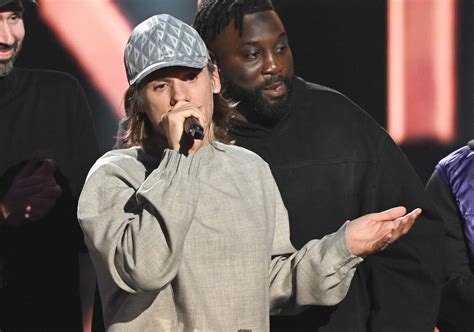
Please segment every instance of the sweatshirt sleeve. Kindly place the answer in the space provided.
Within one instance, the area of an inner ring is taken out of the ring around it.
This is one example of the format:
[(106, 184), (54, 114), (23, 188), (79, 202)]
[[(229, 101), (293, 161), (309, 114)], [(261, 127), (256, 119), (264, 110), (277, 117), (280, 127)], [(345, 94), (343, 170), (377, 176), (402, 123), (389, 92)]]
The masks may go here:
[(346, 295), (357, 266), (363, 259), (359, 257), (352, 255), (347, 247), (346, 236), (347, 222), (341, 226), (339, 230), (320, 239), (311, 240), (299, 250), (295, 251), (290, 241), (288, 215), (275, 182), (272, 181), (275, 188), (276, 218), (272, 255), (270, 267), (270, 314), (285, 314), (298, 312), (306, 305), (334, 305), (340, 302)]
[(145, 172), (134, 157), (116, 164), (104, 158), (93, 167), (80, 197), (78, 215), (89, 249), (101, 261), (94, 263), (102, 265), (100, 271), (107, 271), (118, 286), (124, 291), (133, 293), (160, 290), (172, 281), (176, 275), (181, 262), (184, 242), (193, 219), (198, 199), (197, 185), (200, 160), (198, 154), (192, 154), (188, 157), (171, 150), (166, 150), (160, 165), (143, 180), (137, 175)]

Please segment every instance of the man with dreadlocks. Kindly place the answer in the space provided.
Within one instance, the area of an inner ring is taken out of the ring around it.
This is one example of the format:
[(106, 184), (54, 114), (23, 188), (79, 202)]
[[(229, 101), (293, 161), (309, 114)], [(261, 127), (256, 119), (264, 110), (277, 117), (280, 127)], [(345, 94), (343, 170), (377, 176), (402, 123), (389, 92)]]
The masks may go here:
[(420, 206), (425, 212), (410, 234), (393, 246), (367, 258), (358, 268), (347, 297), (339, 305), (332, 307), (314, 307), (297, 317), (274, 318), (271, 330), (307, 331), (432, 331), (436, 321), (439, 293), (441, 226), (415, 172), (399, 148), (381, 127), (366, 113), (341, 93), (325, 87), (307, 82), (294, 75), (292, 56), (284, 26), (269, 0), (204, 0), (199, 6), (194, 25), (214, 55), (220, 71), (226, 97), (239, 102), (236, 113), (230, 124), (229, 131), (236, 144), (256, 152), (269, 163), (290, 216), (291, 238), (294, 245), (299, 248), (310, 239), (318, 238), (337, 230), (343, 220), (396, 205), (403, 205), (409, 208)]

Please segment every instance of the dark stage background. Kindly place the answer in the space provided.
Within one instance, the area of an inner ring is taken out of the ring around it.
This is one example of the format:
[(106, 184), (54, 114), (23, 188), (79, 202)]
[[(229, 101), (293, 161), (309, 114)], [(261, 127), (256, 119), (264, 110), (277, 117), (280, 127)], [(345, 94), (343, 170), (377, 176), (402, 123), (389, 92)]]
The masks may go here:
[[(309, 81), (329, 86), (347, 95), (369, 113), (383, 126), (387, 126), (387, 2), (382, 0), (274, 0), (275, 5), (287, 29), (295, 60), (295, 72)], [(421, 181), (425, 184), (438, 160), (474, 136), (474, 66), (474, 0), (459, 0), (457, 4), (456, 80), (457, 84), (456, 135), (452, 141), (442, 144), (430, 138), (406, 142), (401, 146), (420, 176)], [(113, 144), (118, 118), (107, 101), (95, 87), (70, 53), (62, 44), (42, 17), (39, 8), (28, 7), (25, 14), (25, 22), (27, 33), (23, 51), (17, 62), (17, 66), (54, 69), (70, 73), (79, 79), (89, 99), (95, 121), (97, 134), (102, 152), (109, 150)], [(196, 8), (196, 0), (129, 0), (113, 1), (131, 26), (152, 15), (160, 13), (170, 13), (190, 24)], [(91, 49), (102, 47), (94, 44), (91, 35), (90, 42), (80, 46)], [(101, 19), (108, 20), (108, 15), (104, 12)], [(86, 3), (90, 0), (75, 0)], [(44, 4), (39, 0), (39, 7)], [(116, 69), (123, 72), (123, 67)], [(89, 19), (84, 17), (84, 23)]]

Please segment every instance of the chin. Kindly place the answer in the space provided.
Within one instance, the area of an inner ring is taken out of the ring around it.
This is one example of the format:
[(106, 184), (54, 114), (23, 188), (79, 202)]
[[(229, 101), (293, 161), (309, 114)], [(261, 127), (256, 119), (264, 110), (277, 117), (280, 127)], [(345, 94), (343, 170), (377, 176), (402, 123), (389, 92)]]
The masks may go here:
[(269, 106), (273, 107), (277, 107), (283, 105), (289, 96), (286, 93), (284, 96), (277, 98), (272, 99), (268, 99), (262, 96), (262, 100), (266, 102)]

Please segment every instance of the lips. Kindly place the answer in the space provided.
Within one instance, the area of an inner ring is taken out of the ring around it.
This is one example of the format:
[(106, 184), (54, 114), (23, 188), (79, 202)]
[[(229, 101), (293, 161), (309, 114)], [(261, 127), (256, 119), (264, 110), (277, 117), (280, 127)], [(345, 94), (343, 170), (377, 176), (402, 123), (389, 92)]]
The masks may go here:
[(15, 45), (10, 45), (0, 44), (0, 60), (7, 60), (11, 58), (14, 54), (16, 49)]
[(14, 50), (13, 49), (9, 49), (5, 50), (6, 49), (0, 49), (0, 58), (1, 60), (5, 60), (9, 59), (13, 56), (14, 52)]
[(271, 98), (279, 98), (284, 97), (287, 92), (287, 87), (284, 81), (278, 81), (276, 82), (271, 84), (267, 86), (262, 89), (262, 93), (267, 96)]

